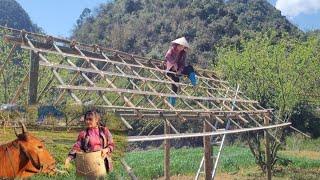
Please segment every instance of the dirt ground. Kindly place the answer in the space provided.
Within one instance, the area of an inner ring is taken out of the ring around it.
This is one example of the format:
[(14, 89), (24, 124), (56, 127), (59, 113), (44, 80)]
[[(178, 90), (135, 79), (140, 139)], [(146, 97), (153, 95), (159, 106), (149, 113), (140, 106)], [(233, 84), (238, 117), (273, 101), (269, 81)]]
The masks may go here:
[[(227, 180), (242, 179), (246, 179), (244, 178), (239, 177), (239, 175), (232, 175), (225, 173), (220, 173), (216, 175), (215, 180)], [(178, 176), (171, 176), (170, 179), (173, 180), (194, 180), (195, 177), (193, 176), (180, 175)], [(164, 180), (164, 177), (162, 177), (157, 180)], [(201, 178), (199, 179), (202, 180), (205, 178), (203, 177)]]
[(301, 151), (280, 151), (284, 154), (296, 157), (302, 157), (316, 160), (320, 159), (320, 152), (312, 151), (308, 151), (305, 150)]

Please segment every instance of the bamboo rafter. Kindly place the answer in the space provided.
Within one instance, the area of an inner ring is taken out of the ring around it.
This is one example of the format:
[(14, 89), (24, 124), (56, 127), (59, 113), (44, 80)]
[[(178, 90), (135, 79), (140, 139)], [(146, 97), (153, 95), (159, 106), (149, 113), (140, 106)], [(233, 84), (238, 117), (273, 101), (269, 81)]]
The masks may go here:
[[(38, 97), (38, 102), (56, 105), (57, 106), (71, 100), (74, 104), (91, 105), (117, 113), (128, 128), (132, 128), (126, 119), (148, 119), (163, 118), (175, 133), (180, 131), (174, 127), (171, 121), (178, 118), (184, 122), (188, 119), (202, 121), (205, 119), (208, 124), (213, 122), (223, 124), (229, 119), (238, 129), (247, 128), (262, 127), (263, 118), (271, 118), (267, 115), (273, 110), (262, 108), (257, 101), (251, 100), (242, 94), (244, 93), (234, 89), (225, 81), (218, 78), (215, 72), (204, 69), (196, 68), (198, 83), (196, 87), (192, 86), (185, 76), (181, 82), (175, 82), (166, 74), (169, 72), (162, 68), (163, 61), (139, 56), (95, 45), (88, 45), (77, 42), (49, 36), (6, 28), (10, 32), (3, 36), (5, 40), (14, 44), (14, 45), (5, 63), (8, 63), (8, 59), (12, 57), (13, 52), (17, 47), (37, 53), (41, 59), (39, 63), (41, 70), (49, 70), (52, 74), (44, 84)], [(169, 96), (177, 98), (177, 103), (175, 107), (171, 105), (168, 100)], [(16, 95), (13, 99), (15, 103), (20, 95), (23, 84), (18, 89)], [(172, 83), (179, 87), (179, 92), (176, 94), (171, 88)], [(51, 98), (53, 101), (45, 103), (44, 96)], [(27, 74), (22, 82), (28, 81)], [(5, 69), (2, 65), (1, 70)]]

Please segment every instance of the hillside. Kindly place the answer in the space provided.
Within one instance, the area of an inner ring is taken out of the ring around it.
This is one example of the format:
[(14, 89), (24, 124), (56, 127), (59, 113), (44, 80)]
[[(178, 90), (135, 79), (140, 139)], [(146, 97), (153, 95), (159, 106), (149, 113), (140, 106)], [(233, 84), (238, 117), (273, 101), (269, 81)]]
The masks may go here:
[(33, 24), (29, 16), (21, 6), (21, 5), (14, 0), (0, 0), (0, 25), (9, 27), (17, 29), (24, 29), (28, 31), (34, 32), (38, 32), (41, 30), (40, 29), (37, 25)]
[(82, 42), (89, 43), (95, 43), (128, 52), (133, 53), (161, 58), (167, 49), (170, 41), (180, 36), (185, 36), (191, 42), (192, 48), (189, 59), (193, 62), (197, 62), (204, 66), (214, 60), (215, 55), (214, 46), (228, 45), (232, 44), (239, 45), (240, 39), (243, 38), (251, 37), (254, 32), (268, 31), (272, 29), (292, 35), (297, 35), (302, 33), (298, 28), (293, 25), (277, 10), (265, 0), (230, 0), (226, 2), (222, 0), (200, 0), (196, 1), (188, 0), (162, 0), (156, 1), (144, 0), (140, 1), (134, 0), (118, 0), (110, 3), (103, 4), (93, 12), (85, 10), (79, 19), (73, 33), (73, 37)]

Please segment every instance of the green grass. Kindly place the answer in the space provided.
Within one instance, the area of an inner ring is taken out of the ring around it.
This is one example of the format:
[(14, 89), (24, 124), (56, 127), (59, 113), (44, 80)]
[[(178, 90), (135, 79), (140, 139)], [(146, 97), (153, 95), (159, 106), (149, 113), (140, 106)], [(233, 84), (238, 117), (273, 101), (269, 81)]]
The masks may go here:
[[(141, 179), (150, 179), (159, 177), (163, 176), (163, 150), (151, 150), (147, 151), (131, 152), (126, 154), (126, 161), (133, 167), (134, 171), (139, 177)], [(203, 148), (182, 148), (180, 149), (171, 149), (170, 171), (172, 175), (186, 174), (187, 175), (195, 175), (200, 163), (203, 153)], [(235, 172), (242, 168), (247, 167), (254, 167), (255, 163), (249, 149), (241, 147), (230, 146), (224, 149), (219, 168), (219, 171), (224, 172)], [(214, 147), (214, 152), (218, 152), (218, 149)]]
[(295, 136), (291, 136), (287, 137), (286, 142), (286, 149), (295, 150), (308, 150), (313, 151), (320, 152), (320, 138), (316, 139), (307, 138), (301, 135), (293, 135)]

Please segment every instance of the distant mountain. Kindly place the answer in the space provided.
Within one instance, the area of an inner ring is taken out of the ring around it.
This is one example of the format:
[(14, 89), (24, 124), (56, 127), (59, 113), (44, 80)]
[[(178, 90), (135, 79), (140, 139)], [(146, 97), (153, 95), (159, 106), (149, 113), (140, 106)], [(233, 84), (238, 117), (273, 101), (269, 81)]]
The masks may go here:
[(36, 25), (32, 23), (29, 16), (21, 6), (14, 0), (0, 0), (0, 25), (18, 29), (24, 29), (28, 31), (35, 32), (39, 32), (40, 28)]
[(290, 23), (281, 13), (265, 0), (231, 0), (227, 1), (221, 0), (159, 0), (155, 1), (147, 0), (117, 0), (101, 5), (98, 9), (93, 12), (87, 9), (82, 13), (73, 32), (73, 37), (82, 42), (93, 44), (95, 43), (132, 53), (162, 58), (169, 45), (170, 41), (185, 35), (192, 45), (189, 58), (192, 62), (197, 62), (205, 66), (215, 59), (214, 46), (219, 45), (238, 44), (241, 38), (245, 38), (250, 37), (253, 33), (272, 30), (282, 33), (288, 33), (295, 36), (303, 33), (298, 28)]

